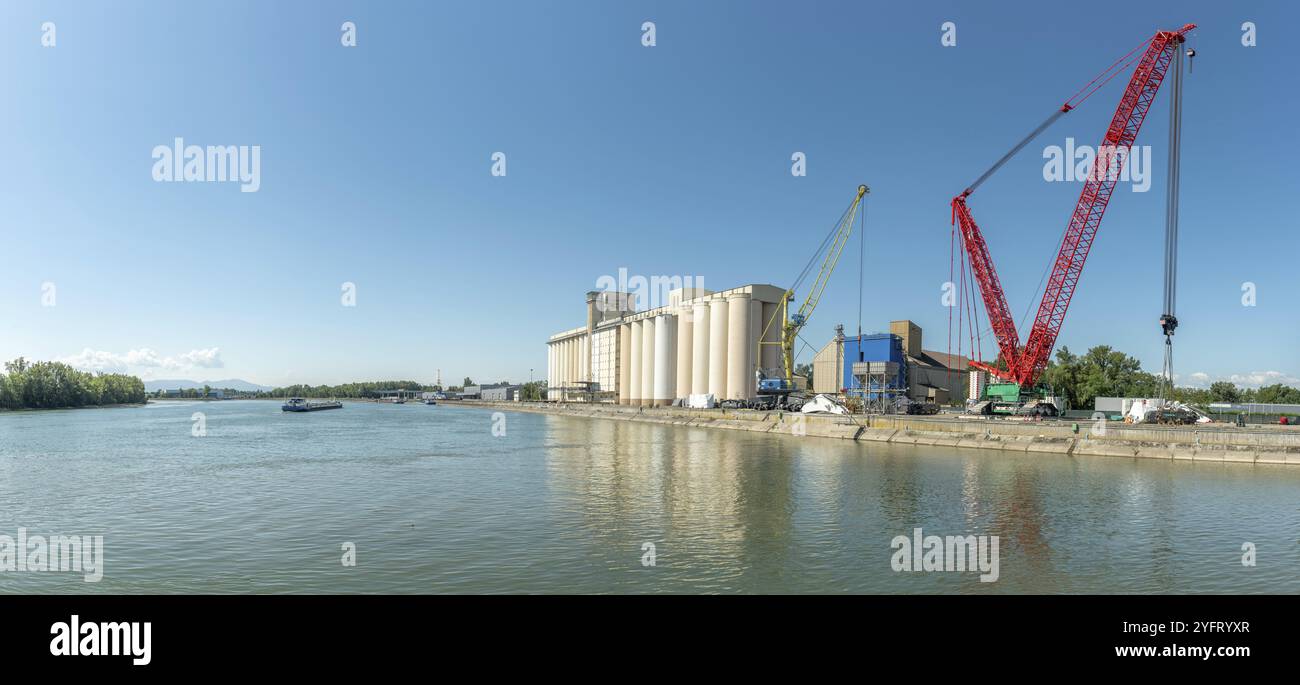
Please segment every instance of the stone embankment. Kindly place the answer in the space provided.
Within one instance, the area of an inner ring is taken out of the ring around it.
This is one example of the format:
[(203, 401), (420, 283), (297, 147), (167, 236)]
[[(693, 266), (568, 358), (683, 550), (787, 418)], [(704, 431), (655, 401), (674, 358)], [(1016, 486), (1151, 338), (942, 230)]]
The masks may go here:
[(1203, 426), (1130, 426), (1114, 422), (1032, 421), (957, 417), (808, 415), (787, 412), (719, 409), (705, 410), (670, 407), (641, 408), (606, 404), (463, 401), (455, 404), (504, 410), (756, 432), (790, 436), (832, 438), (906, 445), (940, 446), (1056, 454), (1264, 464), (1300, 465), (1300, 427), (1239, 428), (1218, 424)]

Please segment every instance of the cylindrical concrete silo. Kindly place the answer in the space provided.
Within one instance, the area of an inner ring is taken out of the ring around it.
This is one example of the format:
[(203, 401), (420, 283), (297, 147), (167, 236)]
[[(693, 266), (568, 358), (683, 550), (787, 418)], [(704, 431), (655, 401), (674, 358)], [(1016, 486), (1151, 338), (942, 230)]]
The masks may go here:
[(579, 336), (575, 338), (575, 354), (576, 358), (575, 365), (575, 382), (580, 382), (585, 380), (585, 367), (584, 354), (586, 341), (584, 336)]
[(655, 364), (655, 345), (656, 339), (655, 335), (656, 325), (655, 319), (649, 317), (643, 320), (642, 339), (642, 396), (640, 406), (649, 406), (653, 404), (653, 399)]
[(591, 373), (591, 339), (590, 335), (584, 334), (579, 338), (580, 342), (579, 346), (580, 360), (580, 381), (588, 381), (592, 380)]
[[(776, 303), (763, 303), (762, 325), (767, 328), (764, 343), (779, 343), (781, 338), (783, 322), (779, 320), (780, 305)], [(781, 356), (781, 349), (779, 344), (763, 344), (760, 365), (765, 369), (780, 376), (784, 374), (783, 363)], [(779, 318), (774, 322), (773, 317)]]
[(714, 395), (718, 401), (726, 398), (727, 381), (728, 303), (724, 298), (719, 297), (710, 301), (709, 360), (709, 369), (708, 392)]
[(552, 392), (548, 389), (554, 386), (554, 346), (548, 340), (547, 349), (547, 364), (546, 387), (548, 388), (545, 399), (552, 399)]
[[(692, 379), (690, 393), (697, 394), (708, 393), (709, 362), (709, 341), (710, 321), (709, 306), (706, 300), (693, 304), (692, 313), (693, 324), (692, 337)], [(679, 394), (689, 394), (679, 390)]]
[[(563, 357), (562, 364), (562, 374), (561, 385), (566, 388), (569, 387), (572, 370), (572, 360), (571, 341), (567, 339), (562, 342), (562, 353)], [(564, 399), (568, 399), (566, 392), (565, 395)]]
[(630, 370), (631, 356), (630, 352), (631, 328), (630, 324), (620, 324), (619, 330), (617, 356), (618, 376), (618, 404), (625, 405), (630, 404)]
[(556, 401), (562, 401), (565, 399), (563, 389), (565, 384), (567, 353), (563, 340), (555, 342), (557, 362), (557, 376), (556, 380), (557, 394)]
[(670, 405), (674, 396), (674, 389), (676, 377), (676, 317), (668, 314), (661, 314), (656, 317), (655, 332), (654, 404), (658, 406)]
[(691, 393), (692, 375), (693, 343), (692, 339), (693, 329), (693, 309), (689, 306), (680, 307), (679, 314), (675, 317), (676, 323), (676, 378), (674, 398), (683, 397)]
[(635, 320), (630, 325), (629, 368), (629, 405), (639, 405), (642, 395), (642, 333), (643, 321)]
[(562, 341), (557, 341), (553, 343), (555, 358), (555, 377), (554, 382), (557, 389), (556, 398), (558, 400), (563, 399), (558, 390), (563, 384), (564, 365), (563, 348)]
[[(759, 342), (763, 333), (762, 326), (762, 302), (751, 297), (750, 308), (750, 337), (748, 343), (748, 374), (752, 383), (754, 384), (761, 359), (761, 352)], [(750, 397), (756, 397), (756, 387), (751, 393)]]
[(574, 337), (574, 352), (575, 358), (574, 379), (575, 383), (584, 380), (584, 373), (583, 353), (585, 340), (582, 336)]
[(748, 399), (752, 393), (750, 389), (754, 382), (753, 377), (748, 375), (750, 324), (750, 295), (746, 293), (732, 293), (728, 298), (727, 373), (727, 399)]

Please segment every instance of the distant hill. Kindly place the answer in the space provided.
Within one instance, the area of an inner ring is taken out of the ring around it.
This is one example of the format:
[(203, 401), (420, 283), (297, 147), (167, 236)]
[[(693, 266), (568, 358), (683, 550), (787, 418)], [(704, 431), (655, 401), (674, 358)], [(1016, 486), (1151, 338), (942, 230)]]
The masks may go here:
[(229, 389), (241, 391), (270, 391), (273, 387), (260, 385), (239, 379), (227, 379), (225, 380), (197, 381), (189, 380), (152, 380), (144, 382), (146, 392), (155, 392), (159, 390), (194, 389), (201, 389), (206, 385), (214, 389)]

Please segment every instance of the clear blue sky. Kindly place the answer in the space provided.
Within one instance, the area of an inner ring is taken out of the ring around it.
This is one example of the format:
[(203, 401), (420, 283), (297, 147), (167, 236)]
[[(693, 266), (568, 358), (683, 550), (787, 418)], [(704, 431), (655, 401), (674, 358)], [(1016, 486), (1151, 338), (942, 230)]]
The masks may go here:
[[(156, 378), (242, 378), (267, 384), (399, 378), (490, 381), (544, 376), (546, 336), (583, 322), (583, 295), (605, 273), (692, 275), (719, 289), (754, 282), (788, 285), (862, 182), (873, 187), (866, 227), (870, 277), (862, 326), (870, 332), (907, 317), (924, 327), (928, 349), (946, 349), (948, 315), (939, 298), (949, 267), (949, 199), (1086, 81), (1157, 29), (1198, 23), (1191, 45), (1200, 52), (1185, 92), (1178, 368), (1183, 383), (1272, 372), (1284, 380), (1298, 377), (1300, 228), (1294, 211), (1299, 11), (1294, 3), (644, 2), (403, 2), (5, 3), (0, 27), (0, 133), (6, 162), (0, 166), (0, 358), (76, 359)], [(1162, 94), (1138, 140), (1154, 149), (1152, 188), (1146, 193), (1116, 191), (1058, 344), (1077, 350), (1110, 343), (1158, 370), (1167, 103)], [(1015, 313), (1025, 312), (1077, 197), (1079, 184), (1043, 181), (1044, 145), (1099, 142), (1127, 74), (1061, 121), (972, 197)], [(151, 178), (153, 148), (179, 137), (194, 145), (261, 145), (261, 188), (254, 194), (227, 183), (157, 183)], [(804, 335), (820, 345), (838, 323), (857, 329), (856, 240)], [(340, 46), (340, 24), (356, 22), (358, 47)], [(340, 306), (340, 284), (357, 284), (357, 307)], [(957, 23), (957, 47), (939, 45), (944, 21)], [(489, 175), (494, 151), (507, 153), (507, 177)], [(789, 174), (794, 151), (807, 153), (807, 177)], [(42, 22), (56, 23), (57, 47), (41, 47)], [(1257, 284), (1257, 307), (1241, 306), (1242, 282)], [(1241, 46), (1242, 22), (1256, 23), (1258, 46)], [(656, 22), (657, 46), (641, 46), (641, 24)], [(41, 306), (45, 282), (55, 284), (56, 306)]]

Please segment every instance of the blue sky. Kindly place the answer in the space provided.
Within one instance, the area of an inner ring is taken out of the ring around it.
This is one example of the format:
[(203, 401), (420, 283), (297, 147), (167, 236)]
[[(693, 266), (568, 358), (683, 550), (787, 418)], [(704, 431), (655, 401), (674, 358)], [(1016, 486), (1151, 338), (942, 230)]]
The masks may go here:
[[(866, 246), (869, 275), (862, 327), (872, 332), (901, 317), (919, 322), (930, 349), (947, 349), (948, 313), (939, 300), (949, 267), (949, 199), (1090, 78), (1157, 29), (1198, 23), (1190, 43), (1199, 53), (1185, 89), (1177, 371), (1185, 384), (1225, 378), (1298, 381), (1300, 227), (1289, 203), (1296, 193), (1297, 54), (1288, 37), (1300, 14), (1293, 3), (1148, 3), (766, 2), (158, 3), (6, 2), (0, 24), (0, 133), (7, 162), (0, 166), (0, 358), (62, 359), (159, 378), (242, 378), (270, 385), (388, 378), (514, 380), (545, 376), (545, 337), (583, 322), (583, 295), (604, 274), (690, 275), (717, 289), (754, 282), (788, 285), (862, 182), (870, 185)], [(1158, 369), (1167, 105), (1163, 92), (1138, 140), (1154, 150), (1151, 191), (1116, 190), (1058, 343), (1076, 351), (1108, 343)], [(1061, 121), (971, 197), (1015, 313), (1028, 309), (1079, 192), (1079, 184), (1043, 181), (1043, 146), (1099, 142), (1127, 74)], [(151, 150), (178, 137), (197, 145), (261, 145), (261, 187), (252, 194), (231, 183), (155, 183)], [(858, 266), (856, 238), (803, 337), (820, 345), (839, 323), (858, 328)], [(339, 44), (343, 21), (357, 24), (357, 48)], [(957, 46), (939, 45), (944, 21), (957, 24)], [(490, 155), (507, 154), (507, 176), (492, 177)], [(340, 305), (343, 282), (357, 284), (356, 307)], [(656, 47), (641, 45), (643, 21), (656, 22)], [(790, 175), (795, 151), (807, 154), (807, 176)], [(1257, 46), (1240, 45), (1245, 20), (1257, 26)], [(42, 24), (55, 22), (57, 46), (42, 47)], [(1255, 283), (1257, 305), (1241, 305), (1244, 282)], [(44, 283), (55, 284), (55, 306), (41, 306)]]

